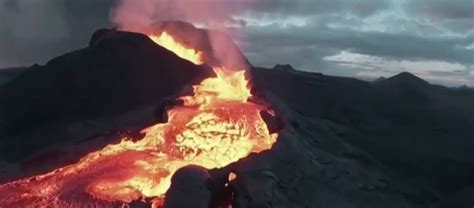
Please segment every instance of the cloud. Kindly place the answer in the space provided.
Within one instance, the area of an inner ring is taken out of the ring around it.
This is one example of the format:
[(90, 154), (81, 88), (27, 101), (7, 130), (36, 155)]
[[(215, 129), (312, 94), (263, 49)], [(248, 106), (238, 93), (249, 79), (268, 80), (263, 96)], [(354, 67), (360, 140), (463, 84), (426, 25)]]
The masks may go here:
[(455, 0), (451, 1), (445, 0), (433, 0), (429, 2), (424, 1), (420, 0), (412, 0), (406, 2), (403, 6), (407, 13), (414, 18), (422, 19), (424, 18), (430, 21), (454, 32), (463, 33), (474, 33), (474, 0)]
[(450, 1), (442, 0), (432, 0), (428, 2), (423, 0), (412, 0), (406, 2), (405, 7), (408, 12), (412, 13), (412, 15), (417, 14), (421, 14), (433, 19), (437, 20), (456, 19), (470, 19), (474, 18), (474, 1), (470, 0), (454, 0)]
[(387, 8), (390, 4), (386, 1), (376, 0), (361, 0), (357, 1), (335, 0), (296, 0), (292, 1), (284, 0), (260, 0), (252, 10), (254, 12), (259, 12), (276, 14), (287, 15), (299, 15), (303, 16), (316, 15), (331, 14), (338, 13), (336, 14), (347, 13), (363, 17), (369, 16), (383, 9)]
[(428, 37), (412, 34), (394, 34), (379, 32), (366, 32), (338, 29), (340, 30), (329, 30), (321, 34), (317, 39), (321, 43), (344, 50), (350, 50), (359, 53), (370, 55), (374, 55), (398, 59), (415, 60), (439, 60), (456, 63), (473, 63), (474, 50), (464, 48), (472, 42), (472, 36), (468, 38), (456, 37)]
[(375, 79), (382, 76), (389, 77), (404, 71), (416, 74), (418, 76), (428, 81), (449, 86), (459, 86), (463, 84), (471, 85), (474, 79), (474, 75), (468, 67), (460, 64), (456, 64), (440, 61), (403, 61), (385, 58), (342, 51), (341, 53), (331, 56), (325, 57), (324, 59), (341, 67), (340, 69), (346, 71), (345, 74), (353, 72), (352, 76), (358, 77), (362, 79)]
[(209, 27), (221, 27), (222, 25), (237, 21), (232, 16), (249, 9), (259, 0), (243, 0), (221, 1), (197, 0), (120, 0), (118, 6), (112, 10), (112, 21), (119, 25), (122, 29), (129, 30), (140, 30), (140, 28), (148, 26), (162, 20), (178, 20), (190, 22), (196, 24), (203, 24)]
[[(68, 35), (68, 28), (67, 24), (62, 17), (64, 13), (63, 6), (60, 1), (47, 1), (43, 2), (28, 0), (10, 0), (0, 3), (0, 34), (2, 34), (0, 40), (0, 56), (4, 62), (12, 64), (20, 63), (26, 61), (34, 61), (33, 55), (38, 52), (40, 48), (46, 48), (47, 45), (64, 38)], [(56, 50), (53, 45), (51, 50)]]
[[(407, 11), (406, 4), (385, 1), (364, 15), (358, 15), (356, 7), (349, 5), (342, 7), (335, 5), (326, 4), (322, 1), (318, 1), (321, 11), (317, 13), (305, 12), (305, 8), (301, 8), (301, 4), (291, 5), (286, 1), (282, 1), (280, 6), (275, 5), (238, 17), (248, 22), (247, 26), (242, 28), (248, 39), (242, 45), (250, 59), (255, 65), (273, 66), (275, 62), (292, 64), (297, 69), (309, 71), (317, 71), (336, 75), (357, 76), (362, 73), (385, 74), (394, 74), (407, 70), (436, 82), (450, 85), (463, 84), (474, 85), (474, 77), (459, 78), (461, 75), (449, 70), (451, 66), (460, 66), (469, 72), (474, 64), (474, 48), (470, 47), (474, 42), (474, 34), (462, 33), (458, 30), (454, 30), (452, 24), (448, 29), (443, 22), (438, 23), (428, 18), (428, 14), (416, 15)], [(324, 58), (340, 54), (341, 50), (381, 60), (378, 64), (371, 63), (369, 59), (353, 60), (330, 61)], [(446, 21), (457, 21), (463, 17), (470, 17), (466, 15), (456, 16), (445, 14)], [(402, 65), (387, 64), (385, 69), (383, 63), (417, 63), (408, 69)], [(451, 77), (437, 73), (442, 67), (446, 67)], [(433, 74), (422, 67), (432, 67)], [(465, 25), (459, 25), (460, 29)]]
[(260, 53), (264, 54), (266, 49), (285, 50), (288, 48), (314, 48), (313, 53), (320, 52), (317, 54), (323, 55), (327, 54), (317, 49), (326, 49), (330, 51), (336, 50), (340, 51), (345, 50), (357, 53), (403, 60), (438, 60), (456, 63), (461, 63), (474, 64), (474, 50), (465, 47), (473, 43), (474, 36), (464, 37), (448, 36), (432, 37), (428, 37), (415, 34), (403, 33), (390, 33), (374, 31), (363, 31), (346, 28), (333, 28), (325, 24), (311, 24), (311, 25), (282, 27), (281, 25), (274, 24), (263, 26), (256, 26), (244, 28), (245, 32), (248, 37), (248, 41), (254, 51), (260, 49)]
[[(411, 72), (441, 83), (462, 84), (474, 85), (474, 46), (474, 0), (403, 0), (360, 0), (356, 1), (338, 0), (231, 0), (227, 1), (203, 0), (65, 0), (0, 0), (0, 67), (38, 63), (43, 63), (56, 56), (85, 46), (92, 32), (100, 28), (120, 24), (146, 24), (160, 20), (178, 19), (206, 25), (232, 26), (228, 31), (239, 44), (253, 64), (270, 67), (278, 63), (291, 64), (298, 69), (345, 76), (358, 76), (362, 74), (394, 74), (408, 69), (402, 63), (416, 63), (409, 66)], [(336, 61), (327, 59), (343, 53), (357, 54), (357, 56), (343, 56)], [(452, 69), (453, 65), (464, 70), (441, 70), (441, 68)]]
[(31, 65), (35, 63), (44, 63), (54, 57), (72, 50), (86, 46), (91, 33), (100, 27), (109, 26), (108, 19), (108, 11), (110, 6), (104, 4), (114, 2), (105, 0), (98, 4), (98, 1), (82, 1), (44, 0), (40, 1), (34, 0), (6, 0), (0, 2), (0, 67), (6, 67), (22, 65)]

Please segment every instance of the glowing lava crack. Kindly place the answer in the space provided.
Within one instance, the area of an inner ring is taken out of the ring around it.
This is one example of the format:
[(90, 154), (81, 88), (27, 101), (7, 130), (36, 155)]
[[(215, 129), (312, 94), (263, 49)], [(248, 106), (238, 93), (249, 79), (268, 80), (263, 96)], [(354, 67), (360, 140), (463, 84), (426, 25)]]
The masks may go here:
[[(267, 126), (259, 114), (265, 107), (247, 101), (252, 96), (243, 70), (230, 70), (215, 67), (216, 76), (204, 80), (198, 85), (194, 87), (194, 95), (182, 97), (184, 105), (174, 107), (168, 111), (169, 122), (152, 126), (143, 130), (145, 137), (138, 141), (134, 141), (124, 137), (120, 143), (108, 145), (101, 150), (88, 154), (75, 164), (60, 168), (46, 174), (11, 182), (0, 186), (0, 207), (102, 207), (105, 203), (116, 202), (121, 202), (125, 203), (145, 197), (157, 198), (154, 204), (155, 208), (161, 204), (165, 193), (170, 186), (170, 179), (174, 172), (180, 168), (192, 164), (202, 166), (209, 169), (223, 167), (244, 157), (251, 153), (269, 149), (276, 139), (276, 134), (270, 135)], [(153, 41), (174, 52), (179, 56), (197, 64), (202, 64), (201, 52), (187, 48), (174, 40), (165, 32), (158, 36), (149, 36)], [(91, 197), (97, 200), (84, 204), (83, 198)]]

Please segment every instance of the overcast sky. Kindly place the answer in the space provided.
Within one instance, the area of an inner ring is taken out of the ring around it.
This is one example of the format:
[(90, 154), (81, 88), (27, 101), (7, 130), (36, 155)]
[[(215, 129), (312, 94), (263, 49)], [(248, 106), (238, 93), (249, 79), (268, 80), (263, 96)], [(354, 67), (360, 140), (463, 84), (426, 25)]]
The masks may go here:
[[(207, 10), (196, 14), (203, 15), (215, 10), (216, 16), (212, 17), (232, 25), (239, 33), (234, 34), (236, 40), (252, 63), (257, 66), (272, 67), (276, 64), (291, 64), (294, 68), (307, 71), (322, 72), (326, 74), (367, 78), (392, 75), (404, 71), (408, 71), (432, 82), (452, 86), (467, 84), (474, 87), (474, 0), (233, 0), (174, 0), (184, 2), (194, 1), (205, 6)], [(86, 46), (90, 36), (97, 28), (115, 25), (110, 13), (118, 6), (117, 0), (0, 0), (0, 68), (15, 66), (27, 66), (36, 63), (43, 64), (55, 56)], [(185, 16), (177, 12), (170, 15), (154, 15), (158, 18), (184, 19), (190, 21), (199, 19), (195, 16)], [(163, 5), (167, 0), (155, 0)], [(129, 0), (133, 1), (154, 1), (152, 0)], [(195, 6), (196, 10), (202, 9)]]

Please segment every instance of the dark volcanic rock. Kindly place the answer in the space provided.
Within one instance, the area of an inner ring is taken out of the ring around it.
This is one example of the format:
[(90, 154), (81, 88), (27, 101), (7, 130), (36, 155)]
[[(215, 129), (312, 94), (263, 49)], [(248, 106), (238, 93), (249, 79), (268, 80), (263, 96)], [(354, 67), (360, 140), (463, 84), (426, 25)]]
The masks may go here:
[(75, 117), (88, 117), (120, 113), (139, 105), (147, 104), (178, 93), (183, 88), (197, 81), (206, 70), (180, 58), (151, 41), (148, 37), (140, 34), (107, 30), (101, 30), (93, 38), (92, 45), (84, 49), (72, 52), (49, 61), (46, 65), (27, 72), (5, 85), (0, 92), (0, 111), (3, 134), (15, 134), (20, 133), (32, 127), (43, 125), (47, 122), (51, 122), (63, 119), (78, 119)]
[(211, 191), (208, 189), (207, 184), (210, 179), (210, 176), (208, 172), (205, 168), (197, 166), (186, 166), (186, 167), (179, 169), (173, 176), (171, 180), (172, 185), (166, 194), (166, 200), (164, 204), (164, 208), (184, 208), (191, 207), (202, 208), (206, 208), (210, 207), (211, 197)]
[(295, 70), (292, 66), (288, 64), (284, 65), (276, 64), (278, 65), (275, 65), (273, 69), (276, 70), (282, 70), (293, 71)]
[(13, 79), (17, 77), (23, 73), (30, 69), (34, 69), (36, 67), (34, 66), (29, 68), (27, 67), (8, 68), (0, 69), (0, 88), (3, 84), (4, 85)]
[(403, 72), (394, 76), (387, 79), (388, 78), (385, 78), (379, 79), (379, 83), (385, 85), (400, 85), (419, 86), (421, 87), (429, 85), (430, 84), (426, 81), (408, 72)]
[[(360, 191), (379, 193), (391, 184), (411, 186), (412, 191), (398, 190), (408, 202), (421, 207), (435, 206), (432, 204), (448, 204), (444, 207), (456, 207), (462, 201), (472, 201), (472, 197), (466, 199), (464, 190), (470, 190), (474, 185), (474, 92), (456, 90), (431, 84), (410, 74), (405, 73), (374, 83), (339, 77), (325, 76), (315, 76), (306, 74), (277, 70), (258, 68), (254, 71), (254, 79), (258, 87), (268, 93), (272, 93), (288, 106), (290, 118), (285, 121), (289, 123), (295, 120), (299, 123), (299, 128), (294, 130), (300, 137), (302, 142), (310, 142), (310, 137), (305, 134), (326, 134), (314, 141), (322, 150), (310, 150), (315, 154), (324, 151), (349, 160), (355, 160), (374, 168), (374, 160), (369, 160), (365, 154), (360, 154), (360, 150), (365, 151), (389, 170), (396, 175), (389, 183), (381, 177), (382, 182), (375, 178), (357, 185)], [(335, 144), (350, 144), (361, 149), (346, 152)], [(341, 178), (339, 173), (329, 172), (330, 177)], [(334, 159), (320, 162), (329, 165), (334, 163)], [(343, 196), (339, 203), (351, 197)], [(270, 102), (274, 106), (279, 106), (278, 102)], [(340, 207), (350, 207), (351, 202)], [(366, 204), (361, 207), (373, 207)], [(286, 139), (293, 140), (297, 136)], [(456, 200), (451, 200), (453, 196)]]
[[(143, 125), (144, 118), (150, 122), (143, 112), (149, 112), (139, 110), (134, 113), (127, 113), (138, 108), (145, 109), (153, 105), (157, 105), (165, 99), (169, 99), (177, 96), (212, 73), (211, 69), (204, 65), (198, 66), (180, 58), (173, 53), (157, 45), (146, 36), (142, 34), (103, 29), (93, 35), (90, 46), (55, 58), (50, 61), (44, 66), (35, 65), (0, 88), (0, 159), (12, 160), (17, 162), (53, 144), (66, 143), (83, 139), (112, 130), (125, 130), (125, 124)], [(120, 118), (120, 123), (106, 118)]]
[(381, 82), (386, 80), (387, 79), (383, 76), (380, 77), (372, 81), (374, 83), (376, 83)]

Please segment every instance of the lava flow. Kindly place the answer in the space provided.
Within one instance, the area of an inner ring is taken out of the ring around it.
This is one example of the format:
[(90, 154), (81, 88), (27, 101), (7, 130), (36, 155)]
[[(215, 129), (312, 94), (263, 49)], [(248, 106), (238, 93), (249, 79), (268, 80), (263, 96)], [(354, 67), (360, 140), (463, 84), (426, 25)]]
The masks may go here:
[(177, 55), (182, 58), (192, 62), (193, 63), (199, 65), (199, 64), (203, 64), (202, 52), (196, 50), (191, 48), (188, 48), (184, 46), (178, 42), (174, 40), (174, 38), (165, 31), (158, 35), (150, 35), (149, 37), (156, 43), (169, 50), (174, 52)]
[[(141, 131), (145, 136), (136, 142), (124, 137), (118, 144), (111, 144), (98, 151), (90, 153), (82, 158), (77, 163), (57, 169), (45, 174), (8, 183), (0, 186), (0, 207), (102, 207), (115, 203), (126, 203), (144, 198), (155, 198), (153, 207), (159, 207), (170, 184), (172, 174), (180, 168), (191, 164), (202, 166), (209, 169), (223, 167), (244, 157), (251, 153), (269, 149), (276, 139), (277, 134), (270, 134), (267, 127), (260, 114), (266, 107), (248, 101), (251, 95), (245, 75), (245, 70), (231, 70), (221, 67), (214, 67), (215, 77), (207, 78), (194, 88), (194, 94), (180, 98), (183, 105), (175, 106), (168, 111), (168, 122), (151, 126)], [(158, 36), (150, 35), (151, 40), (195, 64), (202, 64), (201, 52), (185, 47), (164, 32)]]

